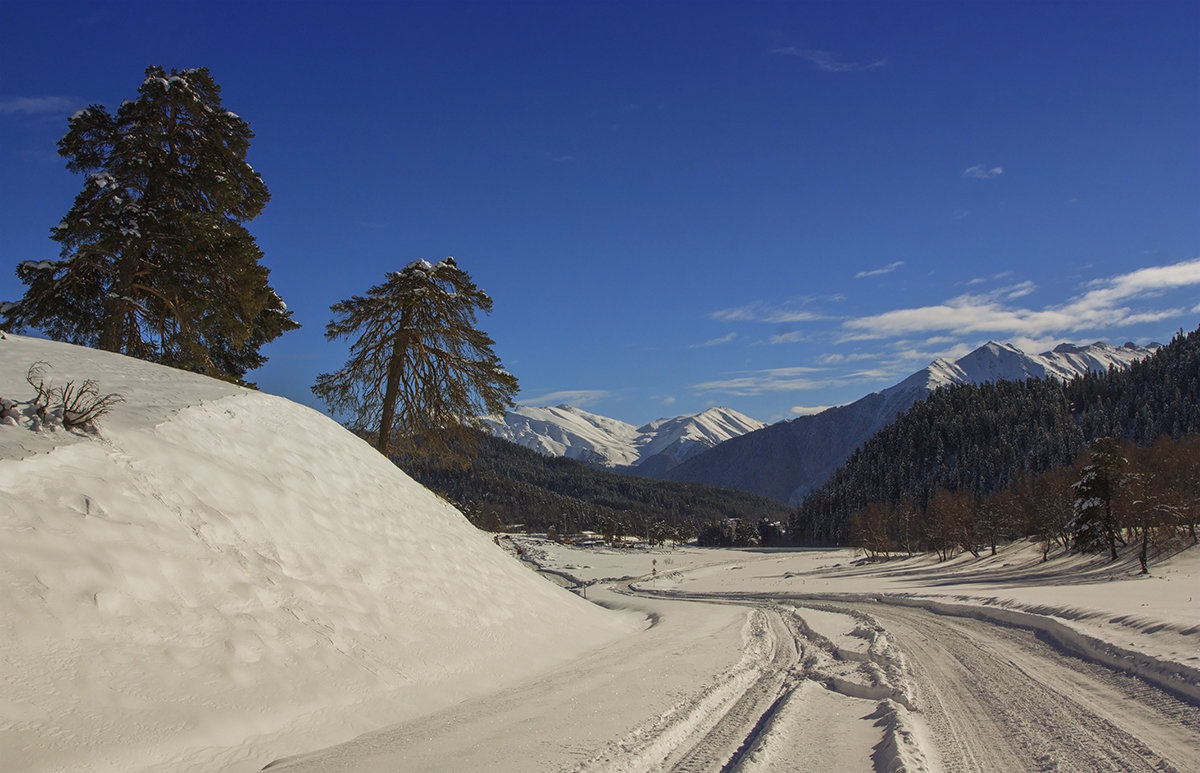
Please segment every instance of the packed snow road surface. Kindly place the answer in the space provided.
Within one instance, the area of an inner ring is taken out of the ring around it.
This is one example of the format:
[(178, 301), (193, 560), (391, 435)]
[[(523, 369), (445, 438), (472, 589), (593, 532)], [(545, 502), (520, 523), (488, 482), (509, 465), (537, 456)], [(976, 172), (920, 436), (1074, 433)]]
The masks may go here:
[(915, 702), (929, 730), (933, 748), (925, 750), (947, 771), (1200, 771), (1200, 709), (1137, 678), (1061, 653), (1038, 637), (1034, 631), (968, 618), (936, 614), (921, 608), (880, 604), (857, 606), (878, 620), (903, 652), (915, 685)]
[(548, 770), (575, 773), (821, 771), (966, 771), (1200, 771), (1200, 709), (1190, 700), (1123, 672), (1060, 651), (1035, 630), (921, 606), (913, 602), (889, 603), (851, 596), (816, 600), (773, 594), (630, 594), (627, 584), (588, 592), (604, 604), (642, 611), (652, 623), (645, 631), (523, 685), (327, 749), (275, 763), (271, 771)]

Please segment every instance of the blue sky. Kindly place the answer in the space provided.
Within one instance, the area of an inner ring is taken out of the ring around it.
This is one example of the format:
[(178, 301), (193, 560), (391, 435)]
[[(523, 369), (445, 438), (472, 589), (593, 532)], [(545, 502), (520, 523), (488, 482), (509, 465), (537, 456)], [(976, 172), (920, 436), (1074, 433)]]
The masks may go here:
[(146, 66), (210, 68), (226, 104), (257, 132), (249, 156), (273, 194), (264, 214), (250, 223), (276, 287), (303, 326), (266, 347), (271, 362), (250, 376), (265, 390), (317, 406), (309, 390), (318, 373), (340, 367), (347, 349), (323, 337), (330, 304), (366, 289), (414, 259), (453, 256), (495, 300), (494, 312), (480, 321), (529, 404), (569, 403), (635, 424), (723, 404), (768, 422), (848, 401), (891, 384), (939, 356), (957, 356), (993, 338), (1039, 352), (1061, 341), (1163, 341), (1200, 323), (1200, 2), (805, 2), (72, 3), (7, 0), (0, 7), (0, 300), (15, 300), (23, 291), (12, 270), (19, 261), (57, 256), (48, 235), (83, 185), (54, 150), (71, 112), (92, 102), (114, 108), (135, 94)]

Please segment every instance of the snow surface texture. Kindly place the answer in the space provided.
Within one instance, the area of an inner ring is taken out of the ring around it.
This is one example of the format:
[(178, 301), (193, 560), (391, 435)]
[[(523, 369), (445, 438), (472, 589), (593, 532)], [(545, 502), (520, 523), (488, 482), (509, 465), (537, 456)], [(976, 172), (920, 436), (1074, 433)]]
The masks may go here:
[[(0, 424), (0, 694), (0, 769), (18, 771), (255, 771), (276, 757), (324, 746), (528, 676), (642, 625), (641, 619), (602, 610), (530, 573), (456, 512), (331, 419), (289, 401), (129, 358), (10, 334), (0, 341), (0, 396), (15, 404), (15, 420)], [(40, 360), (54, 385), (91, 378), (124, 398), (91, 434), (34, 426), (26, 370)]]
[(493, 434), (549, 456), (566, 456), (592, 465), (606, 467), (632, 467), (642, 465), (657, 456), (657, 463), (672, 466), (720, 443), (763, 427), (763, 423), (726, 408), (712, 408), (698, 414), (660, 419), (639, 427), (591, 413), (569, 405), (554, 407), (519, 406), (502, 417), (490, 417), (486, 421)]

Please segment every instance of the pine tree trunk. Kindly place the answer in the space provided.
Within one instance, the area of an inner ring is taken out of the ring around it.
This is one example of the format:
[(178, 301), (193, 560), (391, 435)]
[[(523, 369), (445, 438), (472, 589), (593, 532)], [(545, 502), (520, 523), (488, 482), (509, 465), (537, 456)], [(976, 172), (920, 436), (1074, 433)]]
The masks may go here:
[(403, 341), (398, 337), (393, 346), (389, 359), (385, 384), (385, 391), (377, 440), (377, 450), (385, 456), (389, 455), (391, 434), (394, 421), (396, 404), (399, 394), (399, 389), (403, 358)]
[(407, 308), (401, 312), (400, 331), (394, 340), (388, 363), (383, 404), (376, 449), (385, 456), (389, 455), (396, 406), (398, 402), (405, 350), (407, 343), (407, 331), (411, 321), (411, 313)]
[(1118, 555), (1116, 546), (1117, 530), (1113, 520), (1112, 508), (1111, 501), (1106, 500), (1105, 525), (1105, 535), (1110, 551), (1110, 557), (1112, 561), (1118, 560)]
[(1141, 570), (1141, 574), (1148, 574), (1148, 525), (1143, 521), (1141, 547), (1139, 557)]
[(127, 329), (130, 303), (129, 299), (132, 295), (136, 268), (135, 262), (126, 255), (117, 257), (118, 267), (116, 280), (104, 302), (104, 317), (102, 321), (98, 345), (101, 350), (122, 353), (127, 351), (129, 333)]

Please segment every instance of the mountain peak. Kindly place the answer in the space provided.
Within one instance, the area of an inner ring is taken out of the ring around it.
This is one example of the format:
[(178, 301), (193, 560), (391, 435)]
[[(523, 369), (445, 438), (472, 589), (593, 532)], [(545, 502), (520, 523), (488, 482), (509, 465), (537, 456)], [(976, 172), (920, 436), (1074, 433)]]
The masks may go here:
[(1050, 377), (1066, 380), (1087, 372), (1103, 372), (1112, 367), (1123, 367), (1152, 353), (1157, 346), (1117, 348), (1102, 343), (1083, 346), (1063, 343), (1052, 351), (1031, 355), (1010, 344), (991, 341), (955, 361), (938, 359), (898, 383), (852, 403), (764, 428), (688, 460), (665, 476), (672, 479), (732, 487), (798, 503), (805, 493), (822, 484), (859, 446), (903, 412), (935, 390), (950, 385)]
[(570, 405), (564, 405), (553, 408), (519, 406), (502, 417), (490, 417), (484, 420), (494, 435), (547, 455), (569, 457), (599, 467), (636, 467), (655, 457), (654, 470), (664, 470), (725, 440), (748, 433), (766, 425), (729, 408), (713, 407), (696, 414), (658, 419), (637, 428), (620, 421), (596, 415)]

